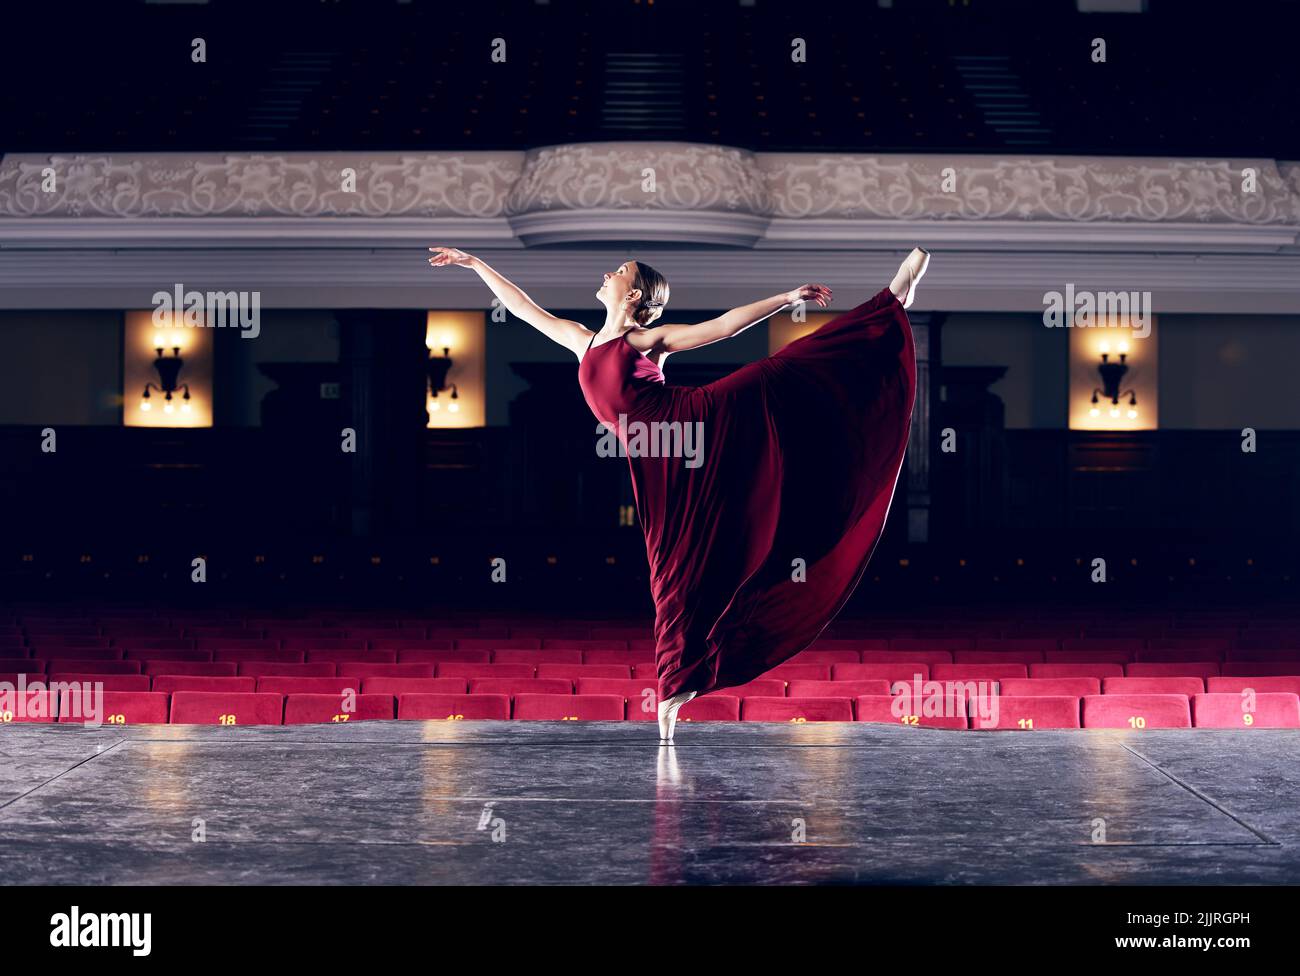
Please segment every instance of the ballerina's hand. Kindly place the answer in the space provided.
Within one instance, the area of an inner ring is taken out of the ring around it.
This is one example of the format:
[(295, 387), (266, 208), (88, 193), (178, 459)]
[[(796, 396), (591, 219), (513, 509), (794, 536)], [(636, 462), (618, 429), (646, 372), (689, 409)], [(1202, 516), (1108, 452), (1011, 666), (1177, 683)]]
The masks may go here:
[(787, 293), (787, 300), (793, 304), (801, 302), (812, 301), (822, 307), (826, 307), (830, 302), (832, 293), (828, 287), (820, 284), (806, 284)]
[(427, 249), (434, 254), (428, 259), (431, 266), (438, 267), (451, 265), (468, 266), (474, 261), (474, 256), (455, 248), (438, 246)]

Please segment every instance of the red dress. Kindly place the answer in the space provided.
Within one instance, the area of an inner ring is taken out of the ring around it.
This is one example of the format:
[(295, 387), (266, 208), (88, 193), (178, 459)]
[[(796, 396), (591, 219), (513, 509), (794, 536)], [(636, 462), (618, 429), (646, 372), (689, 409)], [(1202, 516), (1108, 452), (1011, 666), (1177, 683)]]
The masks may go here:
[[(628, 452), (638, 516), (645, 535), (656, 618), (656, 656), (660, 697), (733, 686), (755, 678), (807, 647), (834, 617), (856, 587), (882, 532), (908, 441), (916, 380), (914, 343), (906, 312), (888, 288), (768, 357), (701, 388), (669, 387), (658, 367), (622, 337), (589, 347), (579, 367), (579, 383), (595, 418), (616, 431)], [(695, 424), (695, 458), (653, 456), (663, 439), (638, 437), (654, 423)]]

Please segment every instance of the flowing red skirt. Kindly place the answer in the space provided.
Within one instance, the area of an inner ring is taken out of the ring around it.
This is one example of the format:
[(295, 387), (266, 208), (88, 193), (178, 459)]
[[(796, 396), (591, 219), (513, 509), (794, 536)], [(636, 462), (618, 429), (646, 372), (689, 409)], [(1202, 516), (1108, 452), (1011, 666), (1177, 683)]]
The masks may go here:
[[(807, 647), (830, 622), (857, 586), (882, 533), (908, 441), (916, 381), (915, 351), (910, 325), (899, 301), (887, 289), (770, 356), (702, 388), (658, 387), (654, 395), (638, 396), (628, 420), (700, 422), (703, 464), (691, 469), (680, 458), (630, 457), (636, 503), (646, 538), (656, 616), (656, 660), (662, 698), (689, 690), (701, 693), (750, 681)], [(624, 343), (616, 355), (640, 355)]]

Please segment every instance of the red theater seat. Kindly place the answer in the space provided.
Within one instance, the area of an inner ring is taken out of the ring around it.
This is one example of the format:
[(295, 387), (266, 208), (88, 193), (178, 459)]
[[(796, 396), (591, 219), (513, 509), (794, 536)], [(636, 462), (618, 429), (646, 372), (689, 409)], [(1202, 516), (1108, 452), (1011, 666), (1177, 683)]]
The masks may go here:
[(16, 688), (7, 693), (0, 693), (0, 726), (11, 723), (49, 723), (57, 720), (59, 702), (57, 696), (42, 686), (26, 690), (20, 694)]
[(1028, 666), (1022, 663), (1004, 662), (985, 664), (935, 664), (931, 670), (931, 679), (938, 681), (994, 681), (1008, 677), (1021, 678), (1028, 677)]
[(106, 660), (64, 660), (49, 661), (47, 673), (53, 675), (67, 673), (99, 674), (103, 675), (116, 674), (140, 674), (142, 669), (140, 661)]
[(1045, 650), (1044, 655), (1045, 664), (1123, 664), (1132, 660), (1134, 652), (1121, 650), (1113, 651), (1059, 651)]
[(1205, 692), (1204, 679), (1197, 677), (1160, 676), (1150, 677), (1108, 677), (1102, 680), (1102, 694), (1169, 694), (1191, 696)]
[(340, 662), (336, 667), (339, 676), (354, 677), (435, 677), (435, 664), (394, 664), (359, 662)]
[[(100, 705), (99, 722), (109, 725), (140, 724), (167, 724), (169, 698), (168, 694), (146, 691), (109, 691), (105, 690)], [(65, 694), (60, 700), (59, 723), (87, 722), (86, 705), (76, 700), (82, 696)]]
[(829, 681), (796, 679), (790, 682), (787, 689), (789, 698), (855, 698), (861, 695), (890, 695), (890, 682), (884, 679), (842, 680), (833, 680)]
[(307, 638), (285, 638), (282, 643), (283, 648), (291, 650), (301, 650), (308, 653), (320, 650), (332, 650), (357, 652), (366, 650), (366, 641), (358, 639), (336, 638), (317, 639)]
[(819, 665), (847, 663), (857, 664), (860, 660), (860, 652), (853, 650), (806, 650), (795, 655), (789, 659), (789, 664), (804, 664)]
[(1041, 654), (1045, 651), (1058, 649), (1058, 641), (1040, 638), (1014, 638), (981, 638), (976, 641), (975, 651), (995, 651), (1006, 650), (1028, 652), (1036, 652), (1040, 655), (1038, 660), (1042, 660)]
[(779, 679), (787, 682), (798, 679), (807, 680), (831, 680), (831, 666), (827, 664), (783, 664), (764, 673), (761, 677), (769, 679)]
[(32, 657), (49, 661), (77, 660), (109, 662), (123, 660), (125, 648), (117, 647), (60, 647), (38, 646), (32, 648)]
[(463, 638), (458, 637), (454, 640), (456, 649), (486, 650), (492, 651), (504, 649), (541, 649), (541, 639), (536, 637), (496, 638), (489, 637), (473, 638), (469, 637)]
[(76, 682), (82, 684), (100, 684), (104, 691), (127, 692), (148, 692), (151, 687), (151, 678), (146, 675), (133, 674), (121, 675), (109, 675), (69, 672), (50, 676), (50, 681), (62, 683)]
[(536, 677), (541, 678), (567, 678), (574, 680), (580, 677), (627, 679), (631, 678), (631, 668), (627, 666), (550, 663), (538, 663)]
[(966, 714), (929, 716), (922, 713), (913, 713), (905, 711), (895, 715), (896, 701), (892, 696), (859, 696), (855, 703), (856, 720), (860, 722), (873, 722), (950, 729), (968, 729), (968, 720)]
[(434, 678), (384, 677), (362, 678), (362, 692), (396, 696), (407, 693), (416, 693), (458, 695), (467, 693), (468, 681), (463, 678)]
[(244, 725), (280, 725), (283, 721), (283, 695), (267, 693), (201, 692), (179, 691), (172, 694), (170, 720), (171, 724)]
[(161, 674), (203, 676), (233, 676), (237, 674), (238, 665), (234, 662), (180, 662), (145, 660), (142, 669), (145, 674), (156, 675)]
[(633, 677), (657, 680), (657, 665), (653, 662), (641, 662), (632, 666)]
[(542, 642), (542, 649), (549, 651), (560, 649), (574, 649), (580, 652), (588, 650), (621, 650), (627, 647), (626, 640), (614, 640), (590, 638), (584, 639), (573, 639), (545, 638)]
[(329, 650), (309, 650), (305, 652), (306, 663), (310, 664), (327, 663), (336, 665), (345, 662), (368, 663), (398, 663), (398, 652), (391, 650), (373, 650), (351, 651)]
[[(1194, 727), (1217, 728), (1300, 728), (1300, 697), (1292, 693), (1258, 693), (1248, 700), (1239, 694), (1196, 694), (1191, 701)], [(1254, 710), (1247, 710), (1252, 705)]]
[(1019, 697), (1035, 697), (1039, 696), (1080, 698), (1086, 695), (1101, 694), (1101, 678), (1084, 676), (1078, 677), (1003, 679), (1000, 683), (1000, 692), (1002, 696)]
[(623, 665), (630, 666), (640, 663), (644, 663), (653, 655), (644, 651), (618, 650), (585, 650), (583, 654), (583, 663), (594, 665)]
[(1186, 696), (1158, 694), (1131, 695), (1127, 694), (1105, 694), (1097, 696), (1085, 696), (1082, 700), (1083, 728), (1138, 729), (1165, 728), (1191, 728), (1191, 722), (1189, 701)]
[(129, 660), (163, 660), (205, 663), (212, 661), (212, 652), (207, 650), (142, 648), (137, 646), (125, 647), (124, 659)]
[(1210, 677), (1206, 679), (1208, 693), (1238, 693), (1249, 689), (1257, 692), (1276, 692), (1300, 694), (1300, 676), (1226, 676), (1222, 677)]
[(742, 685), (728, 687), (713, 690), (700, 697), (707, 697), (711, 695), (720, 695), (736, 697), (742, 699), (749, 697), (781, 697), (786, 695), (786, 682), (780, 679), (764, 677), (750, 681)]
[(215, 648), (213, 652), (213, 660), (220, 662), (237, 662), (266, 661), (280, 663), (303, 663), (305, 659), (305, 651), (298, 650), (244, 648)]
[(215, 651), (248, 651), (275, 652), (279, 647), (279, 641), (275, 639), (249, 638), (242, 639), (215, 637), (195, 637), (195, 646), (199, 649), (209, 649)]
[(446, 663), (481, 664), (486, 665), (490, 663), (492, 652), (488, 650), (442, 650), (410, 649), (396, 652), (398, 663), (424, 663), (440, 665)]
[(852, 701), (846, 696), (842, 698), (813, 698), (763, 697), (744, 697), (741, 702), (741, 721), (792, 722), (853, 721)]
[(953, 659), (956, 664), (988, 664), (1019, 663), (1026, 664), (1043, 662), (1043, 650), (980, 650), (966, 651), (958, 650), (953, 652)]
[(470, 678), (469, 683), (469, 694), (502, 694), (512, 696), (520, 694), (570, 695), (573, 691), (573, 682), (568, 679), (502, 678)]
[[(740, 721), (740, 697), (724, 693), (718, 694), (711, 694), (695, 698), (685, 704), (678, 713), (678, 722), (733, 722)], [(630, 699), (628, 705), (628, 717), (630, 721), (633, 717), (632, 711), (634, 704)], [(651, 715), (651, 721), (657, 717), (657, 711)]]
[(48, 662), (25, 658), (2, 658), (0, 662), (0, 673), (7, 674), (16, 674), (20, 673), (33, 674), (44, 674)]
[(515, 696), (513, 716), (515, 720), (624, 721), (625, 702), (622, 696), (608, 695), (542, 694), (524, 693)]
[(1076, 729), (1081, 727), (1079, 696), (1019, 696), (1002, 694), (997, 699), (997, 718), (986, 718), (975, 712), (970, 715), (970, 728), (978, 730), (1009, 730), (1028, 731), (1042, 729)]
[(832, 666), (832, 681), (848, 681), (882, 679), (892, 683), (896, 681), (911, 681), (918, 675), (924, 680), (928, 679), (930, 674), (930, 665), (919, 662), (836, 664)]
[(370, 642), (370, 650), (393, 651), (399, 655), (407, 652), (422, 653), (435, 651), (448, 655), (444, 660), (474, 660), (487, 662), (490, 658), (490, 650), (471, 650), (453, 651), (451, 640), (387, 640)]
[(1117, 651), (1136, 652), (1145, 648), (1146, 642), (1144, 638), (1133, 637), (1129, 638), (1111, 637), (1105, 638), (1098, 637), (1094, 638), (1072, 638), (1062, 639), (1060, 643), (1062, 651), (1089, 651), (1109, 653)]
[(1222, 659), (1224, 651), (1215, 649), (1180, 648), (1182, 649), (1149, 649), (1135, 652), (1134, 661), (1147, 663), (1154, 662), (1162, 663), (1195, 661), (1200, 662), (1217, 662)]
[(913, 651), (891, 650), (862, 650), (861, 655), (861, 663), (909, 663), (920, 662), (929, 665), (952, 662), (952, 652), (948, 650), (925, 650)]
[(537, 671), (534, 664), (483, 664), (456, 662), (448, 662), (437, 665), (437, 677), (486, 678), (534, 678)]
[(355, 693), (361, 692), (361, 679), (353, 677), (340, 677), (286, 676), (269, 675), (256, 677), (256, 691), (286, 695), (328, 695), (336, 698), (340, 695), (350, 690)]
[(397, 718), (404, 720), (508, 720), (510, 716), (510, 697), (506, 695), (483, 694), (479, 695), (463, 695), (409, 693), (398, 695)]
[(366, 694), (347, 696), (336, 694), (304, 693), (289, 693), (285, 701), (284, 724), (342, 723), (367, 720), (392, 720), (395, 714), (394, 698), (390, 695)]
[(179, 691), (208, 692), (228, 692), (251, 693), (256, 691), (257, 679), (253, 677), (168, 675), (164, 674), (152, 677), (152, 690), (156, 692), (171, 693)]
[(1124, 676), (1124, 665), (1117, 663), (1050, 663), (1029, 665), (1029, 677), (1037, 679), (1083, 677), (1099, 679), (1114, 676)]
[(887, 651), (889, 642), (887, 638), (825, 637), (820, 637), (813, 642), (809, 649), (818, 651), (825, 650), (849, 650), (859, 653), (869, 650), (878, 651)]
[(1125, 666), (1125, 675), (1129, 677), (1153, 677), (1190, 676), (1205, 677), (1219, 675), (1219, 665), (1214, 662), (1144, 662), (1135, 662)]
[(576, 681), (575, 694), (580, 695), (617, 695), (626, 701), (625, 719), (632, 721), (657, 721), (657, 679), (642, 679), (590, 677), (578, 677)]
[(1253, 661), (1232, 661), (1226, 662), (1220, 666), (1221, 675), (1230, 676), (1300, 676), (1300, 660), (1294, 661), (1275, 661), (1271, 662)]
[(521, 664), (535, 666), (541, 662), (582, 664), (583, 652), (579, 649), (559, 649), (527, 650), (503, 649), (492, 651), (492, 664), (499, 665)]
[(912, 637), (894, 638), (889, 641), (889, 650), (894, 651), (922, 651), (945, 650), (950, 651), (974, 649), (975, 639), (971, 637), (952, 635), (943, 635), (928, 637)]
[(260, 661), (245, 661), (238, 664), (238, 674), (257, 677), (274, 675), (279, 676), (308, 677), (332, 677), (336, 675), (336, 665), (329, 662), (283, 663)]

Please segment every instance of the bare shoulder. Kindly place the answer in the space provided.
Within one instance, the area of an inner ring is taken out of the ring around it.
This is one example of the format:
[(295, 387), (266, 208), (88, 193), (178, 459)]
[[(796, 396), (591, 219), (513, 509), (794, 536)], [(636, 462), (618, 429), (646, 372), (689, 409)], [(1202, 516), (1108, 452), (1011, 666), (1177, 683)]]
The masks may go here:
[(637, 327), (629, 330), (625, 333), (626, 341), (639, 351), (647, 354), (659, 347), (665, 328), (672, 328), (665, 326), (657, 326), (652, 328)]

